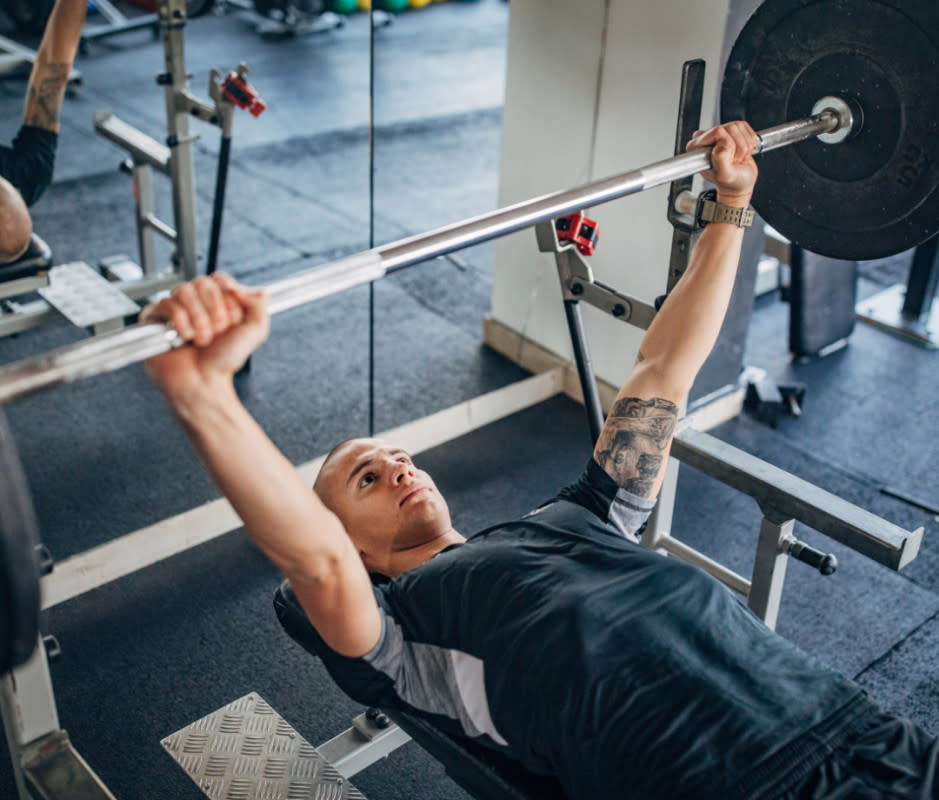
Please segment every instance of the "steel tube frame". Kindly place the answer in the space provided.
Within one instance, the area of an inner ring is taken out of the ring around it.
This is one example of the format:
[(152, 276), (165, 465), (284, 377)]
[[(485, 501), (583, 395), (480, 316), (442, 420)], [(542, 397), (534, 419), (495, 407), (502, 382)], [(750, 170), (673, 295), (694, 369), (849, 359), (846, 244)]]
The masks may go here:
[(564, 306), (573, 349), (583, 396), (584, 406), (587, 414), (591, 443), (595, 445), (599, 439), (604, 423), (604, 416), (594, 374), (591, 355), (587, 343), (579, 301), (564, 299)]
[(187, 281), (197, 276), (197, 254), (194, 200), (195, 194), (194, 162), (192, 148), (194, 139), (189, 130), (190, 107), (180, 101), (180, 96), (188, 90), (188, 77), (185, 68), (183, 30), (186, 23), (185, 0), (160, 0), (158, 8), (159, 23), (164, 45), (164, 79), (168, 132), (167, 143), (170, 148), (170, 170), (176, 239), (176, 251), (177, 267)]
[[(307, 270), (264, 287), (269, 297), (269, 311), (274, 314), (376, 279), (406, 267), (568, 214), (704, 171), (710, 167), (710, 148), (677, 156), (589, 184), (529, 200), (428, 232), (384, 245)], [(186, 344), (171, 326), (157, 323), (140, 324), (0, 368), (0, 402), (8, 402), (52, 387), (126, 366)], [(834, 112), (827, 110), (815, 116), (760, 131), (760, 153), (800, 141), (835, 130), (848, 123)], [(182, 231), (178, 230), (180, 251), (187, 252)], [(181, 153), (177, 146), (175, 166)]]

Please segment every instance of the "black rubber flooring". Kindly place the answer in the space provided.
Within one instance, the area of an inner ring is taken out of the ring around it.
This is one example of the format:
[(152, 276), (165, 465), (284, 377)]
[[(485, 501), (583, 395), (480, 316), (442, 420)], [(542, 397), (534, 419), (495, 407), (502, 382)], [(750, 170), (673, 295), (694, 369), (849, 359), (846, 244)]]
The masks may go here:
[[(376, 37), (374, 232), (369, 231), (368, 30), (361, 15), (326, 35), (283, 40), (262, 40), (239, 14), (201, 18), (186, 31), (194, 89), (202, 92), (208, 69), (245, 60), (270, 109), (259, 119), (237, 118), (220, 265), (252, 284), (263, 283), (332, 258), (494, 208), (497, 188), (500, 113), (507, 5), (498, 0), (438, 5), (400, 17)], [(818, 362), (791, 365), (786, 348), (787, 307), (774, 295), (756, 303), (745, 359), (781, 381), (800, 380), (808, 386), (803, 416), (770, 428), (744, 416), (718, 428), (717, 435), (908, 528), (927, 527), (921, 556), (899, 575), (805, 530), (798, 535), (838, 556), (841, 567), (830, 579), (792, 562), (778, 627), (781, 633), (863, 684), (878, 701), (939, 732), (939, 567), (936, 422), (939, 375), (931, 353), (859, 324), (846, 349)], [(59, 637), (64, 653), (52, 670), (62, 722), (78, 748), (120, 798), (198, 798), (203, 796), (159, 746), (160, 738), (252, 690), (258, 692), (315, 745), (342, 731), (360, 710), (336, 689), (321, 668), (282, 634), (269, 606), (278, 575), (239, 531), (56, 607), (47, 614), (45, 629)], [(7, 409), (30, 481), (45, 540), (60, 559), (213, 499), (217, 494), (140, 369), (133, 368), (14, 404)], [(375, 429), (383, 430), (517, 380), (523, 371), (478, 344), (491, 288), (491, 248), (482, 246), (396, 275), (376, 285)], [(163, 97), (151, 78), (162, 62), (161, 47), (139, 32), (93, 48), (79, 63), (86, 83), (66, 104), (56, 184), (35, 210), (36, 226), (63, 261), (135, 251), (129, 179), (116, 170), (122, 153), (92, 133), (91, 114), (104, 107), (159, 137), (163, 124)], [(297, 464), (368, 428), (368, 289), (361, 288), (276, 318), (271, 336), (238, 386), (246, 403), (290, 458)], [(467, 532), (529, 509), (578, 473), (590, 451), (581, 407), (560, 396), (421, 456), (450, 500), (456, 525)], [(683, 468), (673, 526), (681, 537), (748, 574), (760, 515), (753, 502)], [(353, 779), (370, 798), (464, 798), (433, 760), (411, 744)], [(60, 323), (0, 340), (1, 364), (84, 336)], [(205, 128), (196, 152), (201, 229), (207, 237), (217, 132)], [(1, 136), (12, 137), (22, 98), (22, 82), (0, 82)], [(864, 295), (906, 277), (902, 260), (862, 267)], [(8, 762), (0, 757), (0, 797), (12, 786)], [(901, 487), (922, 505), (900, 502), (882, 490)], [(167, 214), (168, 188), (158, 184), (160, 203)]]

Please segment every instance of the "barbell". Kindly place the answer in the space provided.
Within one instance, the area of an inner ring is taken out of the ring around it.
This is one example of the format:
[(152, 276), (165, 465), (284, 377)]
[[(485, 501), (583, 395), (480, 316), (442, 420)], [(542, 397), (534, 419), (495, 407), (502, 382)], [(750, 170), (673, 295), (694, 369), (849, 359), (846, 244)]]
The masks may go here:
[[(722, 119), (746, 119), (759, 132), (761, 161), (754, 206), (777, 230), (807, 249), (837, 258), (875, 258), (895, 254), (921, 243), (939, 231), (939, 114), (935, 110), (939, 69), (939, 4), (934, 0), (767, 0), (748, 21), (733, 47), (722, 84)], [(576, 188), (533, 199), (327, 263), (265, 286), (272, 315), (367, 282), (411, 265), (609, 201), (697, 174), (710, 167), (709, 149), (683, 154)], [(0, 589), (0, 673), (21, 663), (30, 654), (38, 635), (38, 570), (34, 548), (36, 537), (34, 516), (15, 451), (0, 415)], [(140, 361), (186, 344), (170, 325), (151, 323), (134, 325), (0, 368), (0, 404)]]

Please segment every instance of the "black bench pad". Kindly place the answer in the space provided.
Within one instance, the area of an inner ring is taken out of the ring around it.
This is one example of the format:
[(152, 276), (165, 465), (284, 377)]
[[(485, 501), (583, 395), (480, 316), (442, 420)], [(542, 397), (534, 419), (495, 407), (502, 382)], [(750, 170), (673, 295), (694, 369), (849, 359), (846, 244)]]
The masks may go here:
[[(564, 800), (565, 796), (559, 782), (551, 777), (532, 773), (517, 762), (469, 739), (445, 733), (423, 718), (399, 709), (381, 709), (404, 731), (442, 764), (451, 778), (465, 790), (475, 797), (491, 800), (495, 798), (511, 800)], [(285, 579), (275, 593), (274, 604), (278, 618), (287, 633), (310, 653), (317, 655), (312, 643), (314, 634), (311, 624), (297, 601), (289, 584)]]
[(39, 236), (33, 233), (27, 250), (15, 261), (0, 265), (0, 282), (4, 282), (33, 276), (38, 273), (51, 268), (53, 259), (51, 249)]

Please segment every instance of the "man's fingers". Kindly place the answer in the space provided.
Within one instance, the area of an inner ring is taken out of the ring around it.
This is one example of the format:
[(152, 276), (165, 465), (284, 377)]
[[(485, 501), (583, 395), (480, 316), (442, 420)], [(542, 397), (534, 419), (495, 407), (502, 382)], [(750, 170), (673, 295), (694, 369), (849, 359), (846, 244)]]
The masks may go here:
[(734, 162), (738, 164), (744, 163), (751, 155), (753, 151), (755, 142), (750, 130), (749, 126), (742, 123), (735, 123), (726, 127), (728, 133), (734, 144)]
[(221, 271), (213, 272), (210, 277), (217, 282), (221, 289), (231, 289), (238, 288), (240, 285), (232, 276), (227, 273)]
[(702, 148), (713, 144), (717, 129), (717, 127), (705, 130), (696, 130), (686, 146), (686, 150), (690, 151)]
[(202, 277), (194, 281), (194, 286), (216, 334), (225, 331), (231, 323), (229, 317), (227, 306), (223, 298), (222, 290), (216, 281), (209, 277)]
[(230, 329), (246, 323), (256, 326), (264, 339), (269, 332), (269, 320), (266, 309), (268, 296), (262, 290), (248, 290), (223, 272), (174, 286), (170, 296), (147, 306), (141, 311), (140, 318), (142, 322), (164, 321), (170, 323), (181, 337), (200, 347), (208, 346), (218, 335)]
[(263, 291), (249, 291), (241, 290), (239, 298), (243, 305), (245, 312), (245, 318), (247, 322), (257, 325), (263, 330), (265, 339), (269, 330), (270, 321), (267, 311), (268, 295)]
[(245, 316), (243, 306), (235, 296), (230, 292), (225, 294), (223, 299), (228, 313), (230, 324), (233, 326), (241, 324)]
[(171, 298), (184, 308), (187, 313), (192, 326), (192, 336), (187, 338), (191, 338), (196, 345), (203, 346), (209, 343), (213, 336), (213, 325), (200, 297), (193, 283), (182, 283), (172, 289)]
[(170, 297), (165, 297), (155, 304), (147, 307), (141, 315), (141, 321), (160, 321), (169, 322), (180, 336), (184, 339), (191, 339), (194, 335), (194, 329), (188, 313), (184, 307)]

